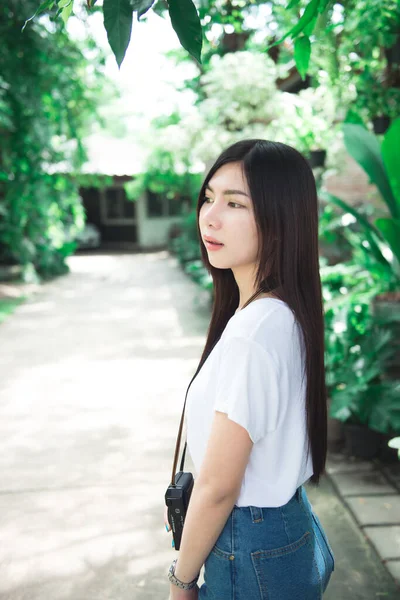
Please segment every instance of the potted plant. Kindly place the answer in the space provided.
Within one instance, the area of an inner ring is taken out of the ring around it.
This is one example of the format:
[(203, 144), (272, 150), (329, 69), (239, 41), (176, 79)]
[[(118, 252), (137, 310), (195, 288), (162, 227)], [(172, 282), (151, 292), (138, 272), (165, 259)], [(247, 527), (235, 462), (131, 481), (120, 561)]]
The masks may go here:
[(380, 114), (380, 115), (373, 117), (372, 120), (373, 129), (375, 134), (384, 134), (387, 130), (390, 124), (391, 119), (388, 115), (384, 114)]
[(384, 134), (387, 130), (392, 120), (398, 117), (400, 102), (400, 89), (394, 87), (390, 87), (387, 82), (382, 79), (383, 75), (373, 74), (367, 66), (365, 70), (356, 77), (355, 85), (357, 89), (357, 96), (354, 105), (354, 110), (360, 113), (367, 121), (371, 121), (374, 133), (378, 135)]
[(318, 150), (310, 150), (309, 155), (310, 153), (309, 163), (312, 168), (321, 167), (325, 166), (326, 154), (327, 154), (326, 149), (320, 149)]
[[(387, 361), (394, 351), (391, 345), (392, 332), (376, 322), (370, 310), (369, 299), (369, 292), (363, 293), (357, 291), (350, 295), (344, 294), (342, 298), (332, 295), (325, 308), (326, 332), (326, 378), (328, 393), (330, 400), (330, 416), (342, 422), (343, 426), (346, 453), (367, 459), (374, 458), (382, 454), (382, 448), (388, 434), (392, 436), (400, 432), (400, 408), (398, 400), (400, 393), (400, 380), (387, 380), (382, 376)], [(322, 276), (326, 296), (326, 271)]]

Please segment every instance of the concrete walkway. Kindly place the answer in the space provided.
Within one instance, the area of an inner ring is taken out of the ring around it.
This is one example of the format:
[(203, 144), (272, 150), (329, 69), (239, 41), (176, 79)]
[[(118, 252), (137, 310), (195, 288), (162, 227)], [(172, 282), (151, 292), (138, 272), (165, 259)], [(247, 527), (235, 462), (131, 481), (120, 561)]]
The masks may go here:
[[(10, 600), (168, 600), (167, 568), (176, 554), (163, 524), (164, 494), (170, 478), (176, 435), (186, 388), (198, 362), (204, 343), (209, 317), (206, 297), (198, 299), (198, 288), (186, 278), (175, 261), (167, 252), (138, 254), (82, 254), (70, 258), (71, 274), (46, 285), (0, 327), (0, 436), (2, 447), (0, 458), (0, 599)], [(327, 478), (318, 490), (309, 491), (310, 498), (328, 533), (336, 556), (336, 569), (326, 596), (329, 600), (393, 600), (399, 597), (393, 580), (335, 492)]]

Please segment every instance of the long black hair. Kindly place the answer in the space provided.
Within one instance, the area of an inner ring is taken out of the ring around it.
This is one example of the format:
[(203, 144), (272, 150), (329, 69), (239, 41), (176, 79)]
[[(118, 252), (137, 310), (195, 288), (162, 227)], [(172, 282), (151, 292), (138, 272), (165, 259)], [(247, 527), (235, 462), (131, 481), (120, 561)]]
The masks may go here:
[(210, 169), (203, 182), (197, 202), (197, 227), (201, 250), (202, 260), (213, 281), (213, 307), (205, 345), (197, 371), (199, 370), (239, 305), (239, 290), (231, 269), (219, 269), (211, 265), (202, 238), (199, 225), (199, 213), (205, 197), (206, 186), (218, 169), (227, 163), (239, 162), (249, 187), (259, 237), (258, 264), (255, 281), (256, 289), (263, 288), (272, 272), (281, 292), (275, 295), (286, 303), (292, 311), (302, 330), (305, 350), (305, 373), (307, 377), (306, 400), (307, 430), (313, 465), (312, 483), (317, 483), (324, 471), (327, 451), (327, 398), (325, 381), (324, 348), (324, 317), (319, 269), (318, 238), (318, 201), (314, 175), (307, 161), (299, 151), (283, 143), (259, 139), (247, 139), (235, 143), (222, 152)]

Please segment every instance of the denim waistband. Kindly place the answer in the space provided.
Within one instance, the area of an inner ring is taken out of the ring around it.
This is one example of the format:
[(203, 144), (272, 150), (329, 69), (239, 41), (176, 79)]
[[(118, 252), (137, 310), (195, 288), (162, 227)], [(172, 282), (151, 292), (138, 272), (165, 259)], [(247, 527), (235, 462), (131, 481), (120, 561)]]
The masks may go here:
[[(246, 512), (250, 512), (252, 522), (256, 523), (264, 521), (264, 516), (270, 511), (278, 510), (283, 507), (260, 507), (251, 505), (247, 506), (239, 507), (235, 505), (233, 509), (235, 511)], [(303, 503), (303, 486), (300, 486), (292, 497), (284, 506), (289, 507), (293, 504), (298, 503)]]

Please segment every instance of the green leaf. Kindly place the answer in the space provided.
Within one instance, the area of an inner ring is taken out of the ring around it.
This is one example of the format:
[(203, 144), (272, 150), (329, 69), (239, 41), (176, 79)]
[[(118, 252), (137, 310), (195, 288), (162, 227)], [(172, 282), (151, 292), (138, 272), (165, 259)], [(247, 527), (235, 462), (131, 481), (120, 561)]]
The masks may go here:
[(201, 22), (195, 6), (191, 0), (169, 0), (169, 13), (172, 25), (179, 38), (181, 44), (201, 65), (202, 33)]
[(311, 0), (307, 6), (305, 10), (297, 24), (290, 30), (280, 39), (276, 41), (267, 48), (267, 52), (271, 48), (279, 44), (283, 41), (289, 36), (295, 38), (298, 34), (302, 32), (308, 23), (310, 23), (317, 14), (319, 5), (321, 0)]
[(71, 0), (71, 2), (65, 7), (63, 9), (61, 13), (61, 17), (64, 23), (65, 24), (66, 24), (72, 12), (73, 8), (73, 0)]
[(308, 37), (312, 35), (314, 29), (318, 18), (318, 15), (317, 15), (304, 27), (303, 31), (303, 34)]
[(344, 122), (349, 123), (355, 123), (360, 125), (364, 127), (365, 129), (363, 121), (359, 114), (360, 113), (355, 112), (352, 108), (349, 108), (344, 119)]
[(286, 8), (286, 10), (289, 10), (296, 6), (300, 3), (300, 0), (291, 0)]
[(140, 17), (144, 15), (152, 6), (154, 4), (155, 0), (131, 0), (131, 6), (133, 10), (133, 11), (137, 12), (137, 18), (139, 22)]
[(375, 221), (376, 227), (380, 230), (383, 236), (388, 243), (393, 253), (400, 263), (400, 220), (396, 219), (388, 218), (380, 218)]
[(296, 38), (294, 46), (294, 55), (297, 68), (303, 81), (304, 81), (306, 76), (309, 65), (311, 54), (311, 44), (309, 38), (303, 35), (300, 37)]
[(380, 192), (392, 215), (396, 216), (397, 210), (396, 201), (394, 197), (381, 155), (379, 143), (375, 135), (368, 131), (363, 127), (359, 125), (351, 123), (343, 123), (344, 141), (349, 154), (357, 161), (367, 174), (371, 182), (375, 184)]
[(396, 203), (396, 214), (392, 215), (396, 218), (400, 218), (400, 154), (399, 150), (400, 138), (400, 117), (393, 121), (386, 133), (382, 142), (381, 151), (383, 160), (390, 183), (391, 187)]
[(44, 0), (39, 6), (35, 13), (28, 19), (25, 22), (22, 28), (21, 32), (23, 32), (28, 22), (30, 21), (42, 13), (46, 10), (52, 8), (54, 4), (55, 0)]
[(326, 200), (332, 202), (356, 218), (359, 224), (363, 227), (366, 238), (370, 245), (371, 250), (378, 262), (388, 267), (388, 262), (384, 256), (374, 236), (382, 237), (380, 231), (359, 213), (359, 211), (349, 204), (324, 190), (321, 190), (319, 195)]
[(118, 67), (120, 67), (124, 58), (128, 46), (130, 41), (133, 17), (133, 12), (129, 0), (104, 0), (103, 6), (104, 20), (104, 25), (106, 30), (109, 43), (117, 61)]
[(57, 18), (60, 14), (64, 24), (66, 24), (71, 14), (72, 13), (74, 0), (58, 0), (58, 10), (56, 14)]

